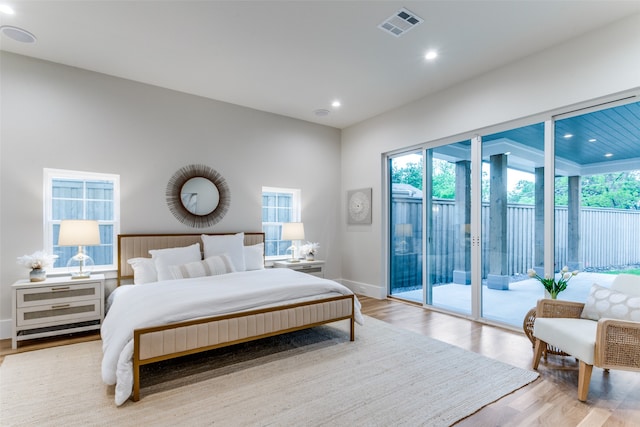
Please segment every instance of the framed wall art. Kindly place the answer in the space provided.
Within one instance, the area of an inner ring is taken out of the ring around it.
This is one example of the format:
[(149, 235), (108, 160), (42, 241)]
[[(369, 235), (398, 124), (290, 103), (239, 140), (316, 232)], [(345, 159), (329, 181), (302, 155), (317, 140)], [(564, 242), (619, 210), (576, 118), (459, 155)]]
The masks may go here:
[(372, 223), (371, 207), (372, 193), (372, 188), (366, 188), (362, 189), (350, 190), (347, 193), (347, 223), (351, 225), (368, 224)]

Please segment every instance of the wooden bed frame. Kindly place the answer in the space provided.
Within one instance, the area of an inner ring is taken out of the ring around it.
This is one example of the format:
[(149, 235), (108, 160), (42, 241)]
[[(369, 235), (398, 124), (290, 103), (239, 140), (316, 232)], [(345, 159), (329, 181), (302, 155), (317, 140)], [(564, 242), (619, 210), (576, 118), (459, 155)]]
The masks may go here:
[[(140, 367), (144, 365), (222, 347), (313, 327), (328, 323), (344, 320), (350, 320), (350, 340), (355, 341), (355, 318), (354, 295), (342, 295), (309, 301), (198, 319), (139, 329), (134, 330), (133, 373), (133, 386), (132, 399), (137, 402), (140, 397)], [(186, 246), (201, 241), (201, 234), (120, 234), (118, 238), (118, 285), (133, 278), (133, 271), (126, 260), (137, 257), (148, 257), (149, 249), (161, 249)], [(252, 245), (264, 242), (264, 232), (245, 232), (244, 246)], [(220, 233), (211, 235), (232, 234), (236, 233)]]

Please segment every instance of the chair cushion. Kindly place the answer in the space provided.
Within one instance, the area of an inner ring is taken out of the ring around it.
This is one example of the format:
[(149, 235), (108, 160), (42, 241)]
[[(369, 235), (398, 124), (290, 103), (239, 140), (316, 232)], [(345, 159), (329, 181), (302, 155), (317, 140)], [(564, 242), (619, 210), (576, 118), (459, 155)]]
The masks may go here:
[(597, 323), (596, 321), (586, 319), (564, 318), (536, 318), (534, 325), (534, 330), (533, 335), (545, 342), (567, 353), (588, 364), (593, 365), (595, 358), (595, 346)]
[(593, 284), (589, 295), (586, 301), (581, 317), (585, 319), (597, 320), (604, 318), (633, 321), (640, 321), (640, 296), (636, 296), (629, 294), (620, 292), (597, 285)]
[(620, 292), (628, 294), (635, 296), (640, 296), (640, 276), (636, 275), (628, 274), (618, 274), (611, 285), (611, 289)]

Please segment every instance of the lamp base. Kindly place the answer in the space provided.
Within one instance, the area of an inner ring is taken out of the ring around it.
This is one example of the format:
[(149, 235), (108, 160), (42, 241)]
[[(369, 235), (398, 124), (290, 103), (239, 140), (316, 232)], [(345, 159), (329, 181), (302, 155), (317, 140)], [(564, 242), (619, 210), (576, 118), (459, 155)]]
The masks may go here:
[(291, 258), (292, 259), (287, 259), (287, 262), (290, 263), (296, 263), (301, 261), (299, 259)]
[(90, 278), (91, 274), (90, 272), (81, 272), (77, 271), (79, 272), (72, 272), (71, 274), (71, 278), (74, 279), (83, 279)]
[(85, 279), (90, 277), (92, 271), (94, 266), (94, 262), (92, 258), (84, 253), (80, 252), (69, 259), (67, 263), (67, 268), (71, 275), (71, 279)]

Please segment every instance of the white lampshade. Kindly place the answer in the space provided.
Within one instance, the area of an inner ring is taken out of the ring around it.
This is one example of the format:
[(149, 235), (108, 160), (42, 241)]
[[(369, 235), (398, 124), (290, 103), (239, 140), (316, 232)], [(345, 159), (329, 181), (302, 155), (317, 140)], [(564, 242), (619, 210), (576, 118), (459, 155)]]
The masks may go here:
[(71, 272), (71, 277), (76, 279), (89, 278), (94, 264), (92, 258), (83, 252), (82, 246), (91, 246), (100, 245), (100, 235), (98, 222), (93, 220), (63, 220), (60, 224), (58, 243), (59, 246), (78, 246), (78, 253), (68, 260), (67, 267)]
[(291, 223), (283, 223), (281, 240), (303, 240), (305, 237), (304, 231), (304, 227), (303, 223), (299, 222), (293, 222)]
[(60, 224), (60, 228), (58, 242), (58, 246), (83, 246), (100, 245), (100, 235), (98, 222), (93, 220), (63, 220)]
[(412, 228), (412, 224), (406, 223), (408, 224), (396, 224), (395, 227), (395, 235), (399, 237), (405, 237), (412, 236), (413, 234)]

